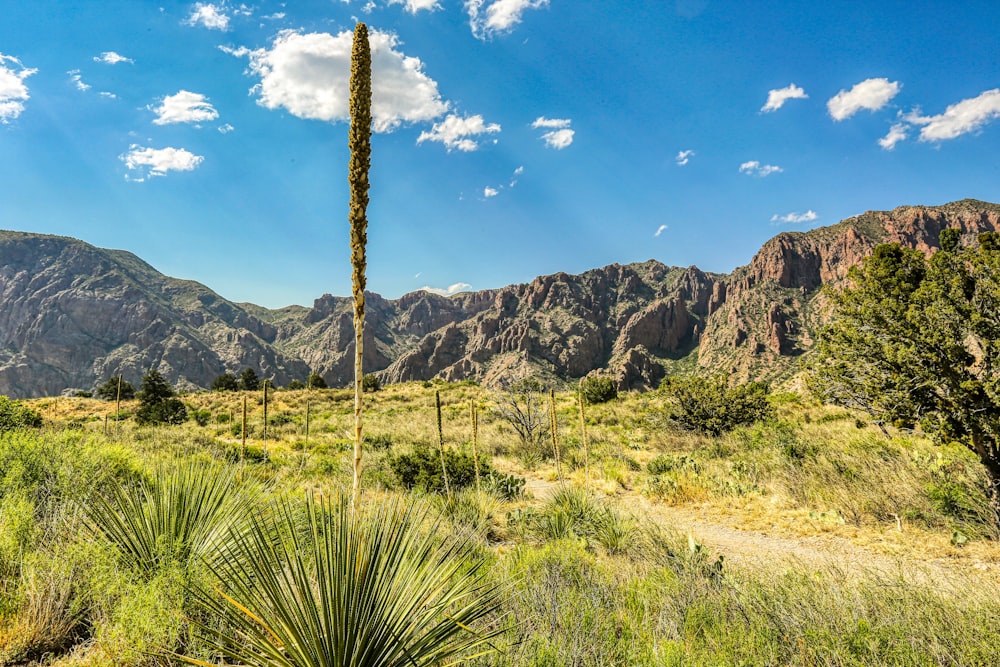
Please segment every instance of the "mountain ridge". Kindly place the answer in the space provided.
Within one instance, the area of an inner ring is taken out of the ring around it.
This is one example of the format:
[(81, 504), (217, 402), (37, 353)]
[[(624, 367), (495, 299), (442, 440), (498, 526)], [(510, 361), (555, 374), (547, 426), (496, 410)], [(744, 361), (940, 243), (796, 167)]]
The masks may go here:
[[(958, 227), (968, 243), (983, 231), (1000, 231), (1000, 205), (967, 199), (939, 206), (901, 206), (889, 211), (870, 211), (823, 228), (779, 233), (764, 243), (748, 263), (725, 274), (665, 265), (654, 259), (632, 264), (612, 264), (573, 275), (560, 272), (501, 288), (442, 296), (419, 290), (391, 300), (368, 292), (365, 340), (365, 368), (390, 382), (443, 378), (449, 380), (475, 379), (491, 385), (529, 374), (564, 383), (596, 372), (612, 375), (621, 387), (653, 387), (666, 373), (695, 370), (735, 377), (780, 380), (793, 373), (797, 358), (809, 350), (814, 330), (826, 317), (821, 286), (839, 282), (878, 242), (893, 241), (933, 253), (941, 228)], [(280, 385), (318, 371), (331, 386), (346, 386), (353, 380), (353, 306), (350, 297), (320, 296), (311, 307), (293, 305), (277, 309), (231, 302), (200, 283), (165, 276), (130, 251), (102, 249), (69, 237), (0, 230), (0, 394), (23, 397), (57, 394), (68, 388), (87, 389), (118, 372), (134, 383), (151, 367), (183, 389), (206, 388), (217, 374), (251, 368)]]

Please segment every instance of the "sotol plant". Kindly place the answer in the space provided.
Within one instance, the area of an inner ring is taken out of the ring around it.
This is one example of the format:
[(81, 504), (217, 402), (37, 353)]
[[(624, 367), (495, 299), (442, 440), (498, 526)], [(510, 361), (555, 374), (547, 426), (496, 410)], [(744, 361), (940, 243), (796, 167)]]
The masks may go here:
[(369, 182), (368, 178), (371, 154), (371, 57), (366, 24), (358, 23), (355, 29), (353, 39), (349, 102), (351, 121), (349, 134), (350, 236), (352, 271), (352, 289), (354, 301), (354, 322), (356, 349), (355, 360), (355, 429), (354, 466), (352, 488), (352, 504), (356, 504), (360, 492), (362, 451), (363, 337), (365, 306), (367, 221), (366, 212), (368, 201)]

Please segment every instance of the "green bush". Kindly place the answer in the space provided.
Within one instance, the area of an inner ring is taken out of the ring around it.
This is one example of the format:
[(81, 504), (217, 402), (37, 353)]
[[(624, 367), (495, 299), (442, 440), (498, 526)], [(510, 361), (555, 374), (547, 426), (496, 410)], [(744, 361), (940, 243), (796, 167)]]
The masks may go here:
[(195, 409), (190, 412), (190, 417), (195, 421), (198, 426), (207, 426), (211, 418), (212, 414), (211, 410), (207, 409)]
[(33, 410), (23, 405), (18, 401), (9, 399), (8, 396), (0, 395), (0, 433), (11, 430), (29, 428), (39, 428), (42, 424), (42, 418), (40, 414)]
[[(389, 459), (388, 464), (401, 486), (407, 489), (416, 489), (428, 492), (443, 492), (445, 487), (442, 475), (441, 453), (438, 449), (425, 445), (415, 447), (412, 452), (397, 454)], [(453, 491), (475, 483), (475, 466), (472, 456), (452, 450), (445, 450), (444, 455), (445, 467), (447, 471), (449, 488)], [(488, 465), (480, 461), (480, 474), (486, 474), (489, 470)]]
[(210, 388), (214, 391), (237, 391), (240, 387), (239, 380), (233, 375), (228, 373), (224, 373), (214, 378)]
[(668, 420), (684, 429), (712, 435), (718, 435), (728, 432), (741, 425), (747, 425), (773, 418), (776, 413), (774, 408), (768, 401), (768, 386), (759, 382), (750, 382), (729, 387), (723, 378), (692, 377), (671, 377), (664, 380), (660, 389), (667, 399), (666, 415)]
[(187, 410), (183, 403), (177, 398), (173, 389), (157, 370), (151, 370), (143, 376), (139, 394), (140, 406), (136, 413), (136, 420), (140, 425), (161, 424), (180, 424), (187, 420)]
[(616, 399), (618, 394), (617, 388), (614, 382), (610, 377), (604, 376), (596, 376), (583, 379), (580, 385), (580, 390), (584, 401), (588, 404), (595, 404), (607, 402)]
[(362, 379), (362, 388), (364, 392), (376, 392), (381, 390), (382, 386), (381, 380), (377, 375), (371, 374), (365, 374)]
[[(119, 397), (123, 400), (130, 400), (135, 398), (135, 390), (132, 384), (120, 378), (122, 376), (114, 376), (109, 378), (104, 382), (96, 387), (94, 391), (94, 396), (103, 400), (110, 401), (116, 401)], [(119, 392), (119, 382), (120, 384), (120, 395)]]
[[(323, 377), (319, 374), (314, 372), (307, 377), (306, 384), (307, 387), (317, 389), (325, 389), (329, 387)], [(363, 386), (364, 384), (364, 378), (363, 380)]]

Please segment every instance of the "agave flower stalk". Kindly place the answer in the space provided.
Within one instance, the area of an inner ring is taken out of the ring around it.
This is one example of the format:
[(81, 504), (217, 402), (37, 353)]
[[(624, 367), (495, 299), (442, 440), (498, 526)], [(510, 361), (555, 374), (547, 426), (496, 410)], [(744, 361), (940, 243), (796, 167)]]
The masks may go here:
[(352, 485), (352, 506), (356, 505), (360, 493), (362, 469), (362, 456), (363, 336), (365, 308), (367, 221), (366, 211), (369, 198), (369, 174), (371, 150), (371, 56), (366, 24), (358, 23), (355, 28), (353, 39), (349, 105), (351, 121), (349, 133), (350, 237), (352, 272), (352, 290), (354, 302), (355, 356), (355, 428), (354, 465)]

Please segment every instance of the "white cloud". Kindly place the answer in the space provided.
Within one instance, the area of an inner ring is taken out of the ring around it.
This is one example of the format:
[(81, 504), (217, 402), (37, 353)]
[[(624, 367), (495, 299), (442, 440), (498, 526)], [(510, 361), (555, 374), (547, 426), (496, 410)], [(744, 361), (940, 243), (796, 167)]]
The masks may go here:
[(439, 142), (445, 145), (448, 151), (455, 149), (466, 152), (475, 151), (479, 146), (475, 138), (485, 134), (492, 134), (501, 132), (501, 125), (494, 123), (486, 124), (482, 116), (476, 115), (463, 117), (453, 114), (446, 117), (442, 122), (434, 124), (431, 130), (422, 132), (417, 139), (418, 144), (427, 141)]
[[(353, 32), (344, 31), (335, 36), (327, 33), (303, 33), (287, 30), (278, 34), (270, 49), (226, 49), (230, 54), (250, 57), (250, 71), (261, 79), (251, 91), (259, 95), (258, 103), (269, 109), (283, 108), (298, 117), (332, 122), (349, 120), (349, 76)], [(372, 58), (373, 80), (372, 102), (373, 128), (376, 132), (389, 132), (402, 124), (431, 120), (448, 111), (450, 105), (441, 99), (436, 82), (423, 72), (423, 63), (417, 57), (408, 57), (396, 49), (399, 40), (391, 34), (375, 31), (369, 33)]]
[(204, 160), (203, 156), (196, 155), (182, 148), (169, 147), (161, 149), (146, 148), (134, 144), (129, 147), (129, 152), (119, 157), (130, 171), (139, 171), (142, 175), (138, 178), (126, 176), (127, 179), (141, 181), (148, 177), (162, 176), (171, 171), (192, 171)]
[(906, 139), (908, 135), (908, 126), (904, 123), (895, 123), (890, 129), (886, 136), (878, 140), (878, 144), (885, 150), (893, 150), (896, 144)]
[(784, 170), (780, 167), (775, 165), (763, 165), (758, 161), (754, 160), (742, 163), (739, 168), (739, 172), (763, 178), (773, 173), (780, 173)]
[(948, 106), (942, 114), (931, 116), (921, 116), (917, 110), (905, 116), (904, 120), (921, 127), (919, 141), (926, 142), (948, 140), (979, 129), (984, 125), (1000, 116), (1000, 89), (993, 89), (984, 92), (979, 95)]
[(71, 70), (66, 73), (70, 75), (71, 79), (74, 83), (77, 90), (84, 91), (88, 90), (92, 87), (81, 80), (82, 78), (79, 70)]
[(6, 124), (12, 119), (16, 119), (25, 109), (24, 102), (30, 98), (28, 89), (23, 80), (36, 73), (38, 69), (26, 68), (17, 58), (0, 53), (0, 123)]
[(269, 15), (262, 16), (261, 18), (267, 20), (283, 20), (286, 16), (286, 12), (276, 12)]
[(405, 5), (405, 10), (412, 14), (416, 14), (419, 11), (424, 10), (431, 11), (441, 9), (441, 6), (437, 0), (389, 0), (388, 4), (392, 5), (397, 4), (401, 4)]
[(682, 166), (687, 165), (691, 157), (695, 155), (695, 150), (683, 150), (679, 151), (675, 159), (678, 166)]
[(150, 107), (158, 116), (153, 120), (153, 124), (162, 125), (180, 123), (193, 123), (214, 120), (220, 116), (204, 95), (182, 90), (174, 95), (166, 96), (160, 106), (155, 108)]
[(227, 134), (231, 132), (235, 129), (231, 124), (227, 123), (217, 128), (218, 131), (223, 134)]
[(511, 179), (509, 183), (509, 187), (513, 188), (517, 185), (518, 181), (517, 177), (524, 173), (524, 169), (523, 165), (515, 169), (512, 175)]
[(781, 223), (792, 223), (792, 224), (815, 221), (818, 217), (818, 214), (811, 210), (808, 210), (804, 213), (792, 212), (782, 216), (776, 214), (771, 217), (771, 222), (776, 224)]
[(117, 99), (117, 95), (113, 93), (105, 91), (101, 91), (99, 94), (100, 96), (111, 99)]
[(664, 224), (659, 226), (654, 234), (654, 237), (659, 237), (662, 233), (668, 229), (667, 225)]
[(541, 116), (532, 123), (532, 128), (552, 128), (557, 129), (570, 127), (571, 123), (571, 119), (549, 119), (543, 116)]
[(200, 3), (200, 2), (195, 4), (191, 14), (185, 23), (192, 26), (200, 25), (206, 28), (224, 31), (228, 29), (230, 19), (226, 12), (223, 4)]
[(549, 148), (561, 150), (571, 145), (574, 139), (575, 131), (570, 129), (571, 119), (551, 119), (541, 116), (536, 119), (532, 124), (532, 128), (542, 128), (552, 130), (542, 134), (541, 138)]
[(473, 35), (481, 39), (497, 34), (508, 33), (522, 20), (523, 13), (529, 9), (539, 9), (548, 6), (550, 0), (493, 0), (489, 2), (485, 0), (466, 0), (465, 5), (468, 14)]
[(808, 97), (803, 88), (792, 83), (785, 88), (769, 90), (766, 104), (761, 108), (760, 112), (772, 112), (781, 108), (785, 102), (791, 99), (807, 99)]
[(483, 193), (485, 198), (491, 198), (496, 196), (499, 194), (499, 190), (490, 186), (486, 186)]
[(876, 111), (882, 108), (897, 95), (902, 86), (897, 82), (891, 82), (886, 78), (872, 78), (861, 82), (852, 87), (850, 91), (842, 90), (827, 102), (828, 111), (834, 120), (839, 121), (846, 119), (863, 109)]
[(452, 285), (445, 289), (426, 286), (420, 288), (420, 290), (428, 292), (442, 296), (449, 297), (460, 292), (470, 291), (472, 289), (472, 285), (464, 282), (460, 282)]
[(108, 52), (103, 52), (98, 56), (93, 56), (93, 61), (106, 64), (113, 65), (125, 62), (128, 63), (134, 63), (133, 59), (121, 55), (113, 51), (106, 51)]

